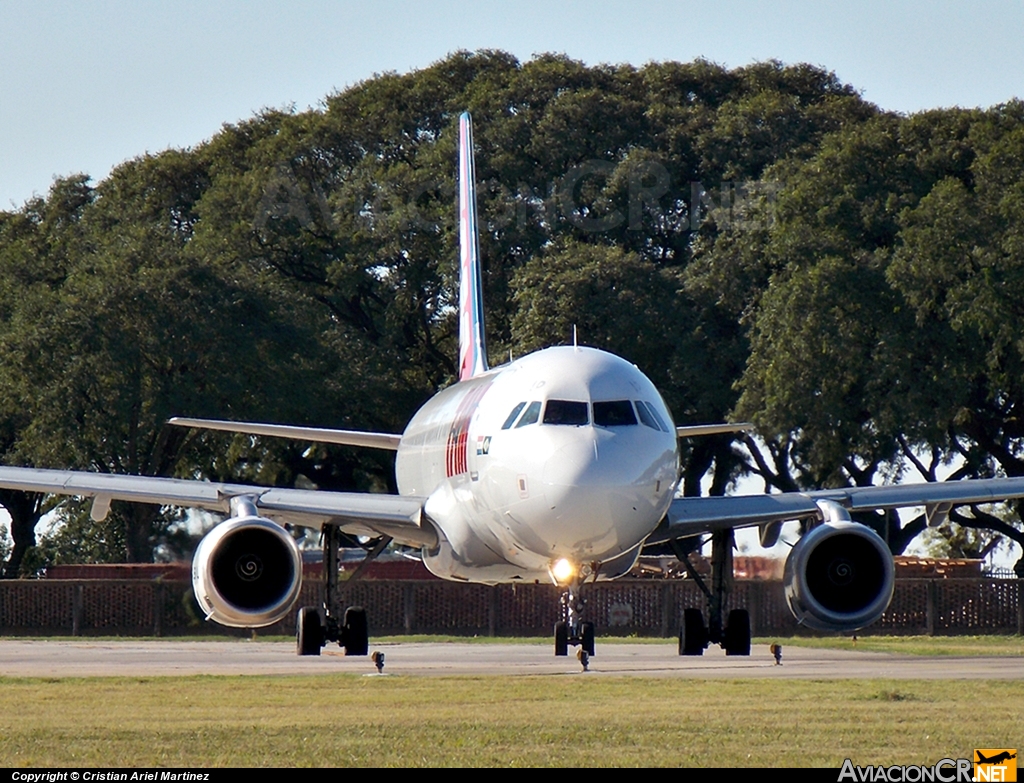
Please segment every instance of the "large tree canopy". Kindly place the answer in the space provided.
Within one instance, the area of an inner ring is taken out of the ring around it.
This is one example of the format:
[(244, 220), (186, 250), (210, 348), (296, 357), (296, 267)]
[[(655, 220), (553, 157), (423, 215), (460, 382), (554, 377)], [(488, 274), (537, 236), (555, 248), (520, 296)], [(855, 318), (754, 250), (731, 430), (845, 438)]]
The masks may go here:
[[(1022, 475), (1021, 385), (1024, 342), (1017, 310), (1021, 303), (1020, 184), (1024, 106), (1016, 103), (986, 111), (941, 110), (907, 118), (879, 117), (828, 136), (815, 156), (798, 164), (785, 160), (765, 176), (781, 177), (771, 228), (757, 235), (724, 238), (701, 265), (703, 280), (731, 280), (730, 307), (748, 323), (751, 349), (739, 386), (738, 413), (757, 420), (777, 461), (772, 470), (758, 469), (776, 487), (865, 484), (898, 478), (909, 469), (934, 482), (942, 465), (956, 465), (954, 476)], [(922, 518), (904, 526), (893, 514), (882, 526), (894, 551), (901, 551), (923, 527)], [(985, 524), (1024, 543), (1020, 529), (976, 510), (973, 518), (957, 515), (961, 524)]]
[[(488, 338), (492, 362), (570, 338), (575, 324), (582, 341), (619, 353), (649, 372), (682, 424), (751, 416), (761, 427), (764, 441), (707, 438), (684, 451), (683, 491), (695, 495), (709, 471), (716, 494), (744, 471), (755, 471), (776, 488), (887, 481), (915, 463), (933, 481), (939, 464), (958, 456), (963, 476), (1022, 472), (1020, 284), (1024, 119), (1018, 103), (985, 111), (941, 110), (903, 118), (882, 113), (826, 70), (767, 62), (731, 71), (707, 62), (591, 67), (551, 54), (523, 63), (503, 52), (458, 53), (410, 75), (383, 74), (325, 99), (322, 109), (296, 113), (269, 111), (224, 129), (200, 146), (127, 161), (94, 187), (81, 175), (56, 182), (50, 193), (0, 217), (0, 452), (9, 463), (218, 478), (351, 489), (393, 489), (392, 465), (379, 453), (173, 431), (163, 421), (176, 414), (400, 431), (417, 406), (456, 376), (457, 241), (454, 208), (457, 115), (468, 108), (475, 120)], [(107, 533), (77, 537), (111, 545), (49, 547), (47, 557), (151, 558), (175, 521), (153, 509), (115, 508)], [(1, 494), (17, 532), (6, 573), (14, 573), (31, 544), (44, 500)], [(885, 531), (899, 551), (918, 529), (889, 518)], [(90, 525), (76, 505), (66, 504), (68, 523)], [(1018, 532), (1016, 516), (983, 521)]]

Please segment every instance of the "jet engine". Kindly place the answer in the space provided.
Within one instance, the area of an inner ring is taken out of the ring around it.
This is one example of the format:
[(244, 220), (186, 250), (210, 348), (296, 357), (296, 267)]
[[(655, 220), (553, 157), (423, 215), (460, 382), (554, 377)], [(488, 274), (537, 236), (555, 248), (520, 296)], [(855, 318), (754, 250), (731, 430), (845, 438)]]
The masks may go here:
[(879, 619), (891, 601), (894, 587), (894, 561), (884, 541), (869, 527), (850, 521), (830, 521), (817, 526), (802, 537), (794, 547), (787, 558), (784, 575), (785, 596), (790, 609), (800, 624), (817, 630), (851, 632), (869, 625)]
[(221, 523), (203, 538), (194, 555), (192, 567), (193, 588), (197, 599), (207, 618), (229, 627), (263, 627), (279, 621), (287, 615), (298, 597), (301, 585), (302, 567), (301, 555), (295, 542), (286, 530), (270, 520), (256, 516), (238, 516)]

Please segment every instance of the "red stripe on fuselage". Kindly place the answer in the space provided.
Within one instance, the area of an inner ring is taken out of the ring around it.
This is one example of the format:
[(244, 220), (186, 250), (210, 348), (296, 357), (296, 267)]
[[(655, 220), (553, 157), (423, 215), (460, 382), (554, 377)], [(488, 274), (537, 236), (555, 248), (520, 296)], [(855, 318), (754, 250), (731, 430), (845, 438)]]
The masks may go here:
[(471, 418), (491, 383), (487, 381), (474, 389), (462, 399), (458, 407), (447, 438), (445, 459), (446, 467), (446, 477), (451, 477), (468, 472), (468, 431)]

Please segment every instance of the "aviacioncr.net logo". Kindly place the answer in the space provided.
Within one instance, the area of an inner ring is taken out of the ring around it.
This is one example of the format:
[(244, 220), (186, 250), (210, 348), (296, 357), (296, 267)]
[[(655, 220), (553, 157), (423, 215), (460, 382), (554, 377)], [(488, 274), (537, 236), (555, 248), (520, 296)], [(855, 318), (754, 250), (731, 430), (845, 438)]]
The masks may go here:
[(972, 762), (968, 759), (955, 759), (945, 758), (930, 766), (917, 765), (869, 766), (854, 766), (849, 758), (844, 760), (838, 779), (839, 783), (846, 781), (853, 783), (972, 783)]

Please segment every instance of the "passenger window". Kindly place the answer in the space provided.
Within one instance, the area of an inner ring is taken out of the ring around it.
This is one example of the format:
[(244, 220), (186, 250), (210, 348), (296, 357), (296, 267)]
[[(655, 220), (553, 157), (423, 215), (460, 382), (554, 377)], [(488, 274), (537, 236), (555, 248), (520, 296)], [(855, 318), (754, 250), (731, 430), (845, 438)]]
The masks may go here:
[(586, 402), (558, 400), (548, 400), (545, 409), (543, 420), (543, 424), (583, 426), (589, 424), (588, 407)]
[(638, 413), (642, 424), (658, 431), (667, 431), (667, 428), (659, 424), (659, 418), (652, 405), (644, 401), (635, 401), (637, 413)]
[(505, 421), (501, 428), (502, 430), (506, 430), (512, 427), (512, 426), (519, 414), (525, 406), (527, 402), (521, 402), (515, 406)]
[(594, 402), (594, 423), (599, 426), (607, 427), (616, 426), (636, 425), (637, 423), (632, 404), (627, 399), (618, 401)]
[(540, 416), (541, 404), (538, 400), (530, 403), (523, 415), (516, 425), (516, 428), (519, 428), (530, 425), (537, 422)]

